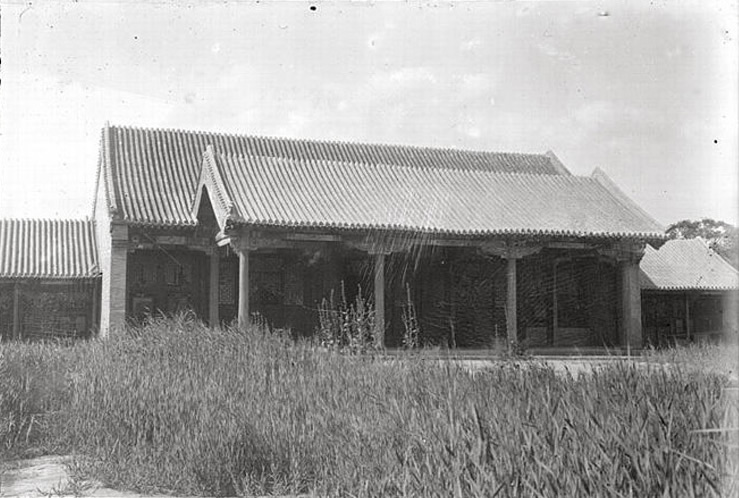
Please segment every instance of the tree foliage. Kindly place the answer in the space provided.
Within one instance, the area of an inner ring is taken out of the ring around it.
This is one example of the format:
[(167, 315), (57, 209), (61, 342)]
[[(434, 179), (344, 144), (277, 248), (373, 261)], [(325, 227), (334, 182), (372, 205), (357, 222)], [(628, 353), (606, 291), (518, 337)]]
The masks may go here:
[(739, 268), (739, 229), (728, 223), (707, 218), (697, 220), (682, 220), (669, 226), (666, 232), (671, 239), (690, 239), (700, 237), (707, 241), (708, 245), (735, 267)]

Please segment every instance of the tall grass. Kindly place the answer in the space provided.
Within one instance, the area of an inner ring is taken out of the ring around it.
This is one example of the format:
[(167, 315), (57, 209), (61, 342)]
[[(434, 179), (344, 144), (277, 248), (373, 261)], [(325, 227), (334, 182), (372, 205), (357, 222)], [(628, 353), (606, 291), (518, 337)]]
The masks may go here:
[(380, 348), (379, 339), (376, 333), (376, 316), (374, 306), (362, 296), (362, 289), (358, 286), (358, 291), (354, 302), (350, 304), (347, 300), (344, 284), (342, 281), (340, 292), (340, 299), (337, 303), (332, 290), (329, 299), (323, 299), (318, 310), (319, 325), (316, 331), (317, 338), (321, 346), (330, 350), (353, 354), (364, 354)]
[(59, 343), (55, 344), (32, 343), (28, 344), (13, 342), (0, 344), (0, 460), (17, 456), (22, 452), (26, 455), (54, 451), (48, 445), (51, 441), (47, 436), (49, 432), (49, 420), (57, 416), (61, 410), (68, 406), (72, 390), (69, 380), (73, 375), (75, 351), (66, 348)]
[[(0, 413), (19, 421), (2, 438), (6, 448), (16, 451), (40, 445), (83, 455), (85, 468), (108, 485), (138, 490), (207, 495), (310, 493), (347, 496), (707, 496), (731, 493), (725, 473), (728, 451), (721, 428), (725, 412), (722, 376), (662, 368), (645, 369), (623, 362), (574, 379), (537, 366), (521, 368), (511, 363), (473, 374), (448, 363), (419, 359), (390, 360), (338, 354), (255, 328), (246, 331), (210, 329), (181, 317), (174, 321), (155, 321), (122, 337), (70, 346), (2, 346), (0, 357), (3, 371), (16, 380), (0, 383)], [(48, 361), (55, 380), (46, 385), (31, 366)], [(44, 419), (35, 438), (22, 438), (31, 414)], [(34, 402), (19, 404), (18, 390)]]
[(651, 349), (645, 350), (645, 358), (649, 362), (672, 365), (681, 369), (731, 375), (736, 378), (739, 365), (739, 346), (735, 342), (724, 344), (700, 343), (685, 345), (679, 345), (664, 349)]

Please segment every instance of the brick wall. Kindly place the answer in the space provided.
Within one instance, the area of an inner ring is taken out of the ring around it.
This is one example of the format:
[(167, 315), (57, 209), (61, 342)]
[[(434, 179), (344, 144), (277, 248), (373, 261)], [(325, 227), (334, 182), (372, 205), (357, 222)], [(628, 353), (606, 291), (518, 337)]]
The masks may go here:
[(102, 176), (102, 170), (100, 170), (95, 197), (94, 216), (99, 263), (102, 273), (100, 304), (100, 334), (103, 336), (107, 335), (110, 324), (110, 303), (111, 281), (110, 273), (111, 263), (111, 248), (110, 217), (108, 203), (105, 194), (104, 178)]
[[(100, 328), (106, 333), (114, 333), (116, 329), (125, 325), (127, 309), (126, 302), (127, 304), (127, 262), (128, 258), (127, 239), (127, 231), (125, 231), (125, 242), (113, 240), (111, 246), (108, 270), (108, 287), (106, 292), (105, 281), (105, 277), (103, 281), (103, 297), (107, 299), (107, 308), (104, 303), (102, 309), (102, 314), (105, 315), (107, 310), (108, 320), (107, 329)], [(111, 235), (115, 237), (116, 227), (112, 227)]]

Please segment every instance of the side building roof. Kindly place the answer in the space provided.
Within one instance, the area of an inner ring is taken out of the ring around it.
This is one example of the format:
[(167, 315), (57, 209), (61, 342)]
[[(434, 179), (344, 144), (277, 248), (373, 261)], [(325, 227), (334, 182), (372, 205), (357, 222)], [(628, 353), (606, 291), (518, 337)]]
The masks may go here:
[(640, 283), (643, 290), (679, 291), (684, 290), (713, 291), (722, 290), (739, 290), (739, 272), (718, 254), (709, 248), (706, 242), (701, 239), (677, 239), (668, 241), (658, 250), (647, 246), (645, 254), (640, 263)]
[(0, 219), (0, 279), (89, 279), (101, 276), (98, 257), (93, 220), (8, 219)]

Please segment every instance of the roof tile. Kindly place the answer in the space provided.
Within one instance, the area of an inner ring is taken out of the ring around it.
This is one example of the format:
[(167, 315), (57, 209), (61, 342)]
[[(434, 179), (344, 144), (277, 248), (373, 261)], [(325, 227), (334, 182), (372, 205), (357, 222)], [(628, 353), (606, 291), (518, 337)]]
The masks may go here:
[(259, 156), (312, 161), (316, 160), (373, 165), (385, 164), (424, 168), (441, 168), (549, 175), (559, 174), (550, 157), (544, 154), (525, 154), (484, 152), (389, 145), (378, 145), (230, 135), (191, 131), (148, 129), (125, 127), (109, 127), (104, 130), (103, 146), (109, 150), (100, 156), (105, 159), (106, 177), (112, 179), (112, 199), (108, 200), (115, 209), (114, 216), (133, 224), (172, 225), (195, 225), (190, 208), (195, 195), (203, 154), (208, 144), (225, 153), (243, 156)]
[(14, 279), (25, 278), (63, 279), (94, 278), (100, 276), (94, 226), (91, 220), (0, 219), (0, 278)]
[(209, 153), (205, 160), (212, 163), (205, 170), (219, 176), (211, 185), (223, 185), (224, 195), (237, 207), (237, 218), (231, 222), (259, 225), (380, 229), (463, 235), (525, 234), (602, 237), (664, 238), (662, 227), (650, 218), (624, 204), (596, 179), (578, 176), (499, 173), (476, 169), (423, 168), (380, 164), (374, 165), (351, 163)]
[(648, 246), (640, 264), (641, 273), (640, 280), (642, 289), (661, 290), (734, 290), (739, 289), (739, 272), (718, 254), (709, 248), (705, 241), (701, 239), (678, 239), (667, 241), (658, 251)]

